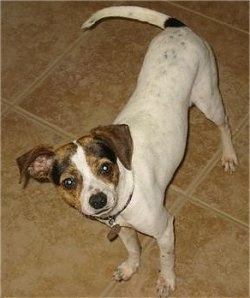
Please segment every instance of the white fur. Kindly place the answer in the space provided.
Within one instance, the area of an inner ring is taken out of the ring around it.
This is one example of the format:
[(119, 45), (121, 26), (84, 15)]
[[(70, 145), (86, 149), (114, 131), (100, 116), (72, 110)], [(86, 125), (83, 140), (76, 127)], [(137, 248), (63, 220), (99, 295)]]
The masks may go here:
[[(82, 146), (81, 146), (75, 142), (77, 145), (77, 150), (75, 154), (70, 158), (82, 176), (84, 188), (81, 190), (80, 199), (81, 206), (83, 214), (90, 215), (94, 215), (96, 211), (89, 203), (89, 200), (91, 196), (101, 191), (102, 192), (107, 195), (107, 204), (104, 208), (113, 209), (117, 202), (117, 197), (116, 192), (113, 185), (110, 184), (108, 185), (94, 175), (89, 166), (86, 159), (86, 155)], [(102, 210), (98, 210), (98, 214), (101, 215)]]
[(163, 29), (163, 25), (165, 20), (167, 16), (166, 15), (156, 11), (149, 9), (141, 7), (131, 6), (112, 6), (114, 7), (109, 7), (102, 9), (98, 11), (94, 14), (85, 22), (84, 23), (81, 28), (83, 29), (87, 29), (91, 27), (99, 20), (108, 17), (113, 17), (111, 16), (117, 17), (130, 18), (139, 20), (143, 22), (147, 22)]
[[(83, 147), (75, 141), (74, 142), (77, 146), (76, 152), (71, 158), (72, 163), (73, 163), (81, 175), (83, 180), (83, 188), (80, 195), (80, 200), (82, 211), (85, 215), (90, 215), (95, 216), (96, 210), (90, 206), (89, 201), (90, 197), (95, 194), (101, 191), (107, 195), (107, 205), (105, 205), (103, 209), (108, 210), (107, 212), (110, 213), (115, 208), (119, 210), (123, 208), (123, 202), (127, 200), (133, 192), (134, 187), (133, 182), (132, 172), (128, 170), (123, 166), (118, 159), (119, 175), (120, 179), (116, 188), (111, 184), (105, 184), (102, 180), (97, 178), (94, 174), (87, 162), (86, 155)], [(102, 213), (102, 210), (98, 210), (98, 215), (99, 217), (106, 213), (106, 211)]]
[[(173, 219), (163, 206), (165, 191), (184, 154), (188, 129), (188, 109), (193, 103), (211, 120), (220, 127), (223, 147), (223, 162), (226, 170), (233, 171), (237, 161), (231, 140), (230, 131), (225, 120), (225, 115), (217, 82), (217, 72), (213, 54), (207, 43), (186, 27), (168, 28), (155, 37), (149, 47), (138, 80), (136, 89), (125, 107), (115, 120), (114, 124), (127, 124), (130, 129), (134, 148), (131, 173), (125, 171), (121, 163), (119, 167), (123, 172), (119, 183), (118, 200), (119, 204), (114, 208), (114, 214), (127, 202), (129, 190), (134, 187), (133, 197), (127, 208), (117, 217), (116, 222), (125, 227), (132, 227), (136, 230), (152, 236), (158, 241), (161, 261), (161, 272), (157, 284), (158, 293), (162, 297), (166, 297), (175, 289)], [(122, 264), (114, 274), (116, 280), (127, 280), (134, 273), (140, 262), (140, 248), (135, 234), (129, 229), (123, 228), (120, 236), (128, 250), (129, 256), (128, 260)], [(148, 11), (142, 9), (134, 10), (126, 7), (107, 8), (98, 12), (87, 21), (83, 27), (89, 27), (100, 19), (109, 16), (124, 16), (150, 22)], [(161, 24), (170, 17), (150, 12), (154, 17), (153, 24)], [(157, 14), (159, 18), (156, 23)], [(136, 10), (139, 13), (137, 18)]]

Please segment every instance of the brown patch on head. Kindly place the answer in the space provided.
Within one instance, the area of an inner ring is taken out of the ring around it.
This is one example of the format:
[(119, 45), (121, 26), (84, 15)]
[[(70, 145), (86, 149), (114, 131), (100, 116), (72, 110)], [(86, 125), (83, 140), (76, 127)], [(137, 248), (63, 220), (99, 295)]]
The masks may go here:
[(114, 185), (115, 187), (118, 185), (119, 179), (119, 169), (117, 164), (113, 162), (106, 158), (100, 158), (94, 155), (87, 155), (86, 158), (88, 164), (92, 171), (94, 175), (105, 183)]
[(60, 147), (55, 151), (55, 155), (50, 174), (51, 181), (56, 185), (58, 186), (60, 183), (60, 178), (63, 172), (70, 166), (71, 162), (70, 157), (75, 153), (77, 149), (77, 145), (73, 143), (69, 143)]
[(132, 139), (128, 125), (122, 124), (117, 125), (101, 126), (100, 126), (90, 131), (91, 135), (94, 139), (102, 141), (105, 144), (111, 149), (113, 150), (113, 151), (120, 160), (123, 165), (126, 169), (131, 170), (132, 157), (133, 151), (133, 144)]
[(80, 175), (79, 171), (77, 171), (75, 167), (71, 165), (67, 169), (67, 170), (63, 172), (60, 178), (60, 185), (58, 186), (58, 190), (65, 202), (69, 204), (71, 206), (79, 210), (81, 210), (81, 208), (80, 197), (83, 184), (83, 180), (81, 175)]
[(81, 210), (80, 197), (83, 181), (82, 177), (77, 169), (75, 165), (72, 164), (71, 158), (75, 153), (77, 149), (77, 145), (73, 143), (69, 143), (57, 149), (55, 157), (50, 174), (51, 180), (54, 183), (62, 197), (69, 205), (77, 209)]
[(117, 159), (116, 155), (113, 150), (102, 141), (101, 140), (97, 140), (90, 136), (85, 136), (87, 137), (80, 138), (77, 142), (84, 148), (86, 156), (86, 161), (92, 172), (97, 178), (101, 179), (104, 183), (113, 185), (116, 187), (118, 183), (119, 179), (119, 168), (117, 164)]

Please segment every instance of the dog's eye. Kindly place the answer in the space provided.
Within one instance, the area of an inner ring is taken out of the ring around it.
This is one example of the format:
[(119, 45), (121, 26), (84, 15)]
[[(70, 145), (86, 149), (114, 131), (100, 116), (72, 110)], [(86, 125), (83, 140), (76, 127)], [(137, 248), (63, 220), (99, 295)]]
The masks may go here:
[(67, 178), (64, 180), (63, 180), (62, 184), (65, 188), (70, 190), (71, 189), (72, 189), (76, 187), (76, 180), (74, 178), (70, 177), (68, 178)]
[(110, 173), (111, 169), (111, 165), (108, 163), (103, 163), (100, 168), (100, 173), (104, 175)]

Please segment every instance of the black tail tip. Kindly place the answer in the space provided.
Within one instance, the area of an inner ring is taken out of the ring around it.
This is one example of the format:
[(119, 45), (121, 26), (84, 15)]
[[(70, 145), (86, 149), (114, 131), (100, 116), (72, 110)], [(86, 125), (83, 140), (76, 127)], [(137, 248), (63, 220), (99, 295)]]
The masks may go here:
[(164, 26), (165, 28), (170, 27), (185, 27), (186, 25), (177, 19), (173, 18), (169, 18), (165, 21)]

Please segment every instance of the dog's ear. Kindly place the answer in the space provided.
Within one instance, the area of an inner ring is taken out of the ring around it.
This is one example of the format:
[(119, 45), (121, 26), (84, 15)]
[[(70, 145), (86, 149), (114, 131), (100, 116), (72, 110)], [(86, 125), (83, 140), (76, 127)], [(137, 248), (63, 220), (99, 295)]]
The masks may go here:
[(127, 125), (123, 124), (119, 125), (100, 126), (90, 131), (91, 136), (101, 141), (110, 148), (111, 148), (118, 157), (124, 166), (129, 170), (131, 170), (131, 166), (133, 150), (133, 144), (129, 128)]
[(17, 163), (19, 168), (20, 174), (20, 179), (19, 183), (22, 183), (23, 177), (24, 179), (24, 183), (23, 185), (25, 188), (30, 178), (32, 178), (41, 182), (44, 182), (49, 181), (49, 174), (52, 163), (55, 153), (51, 147), (42, 145), (36, 147), (24, 154), (18, 158), (17, 159)]

